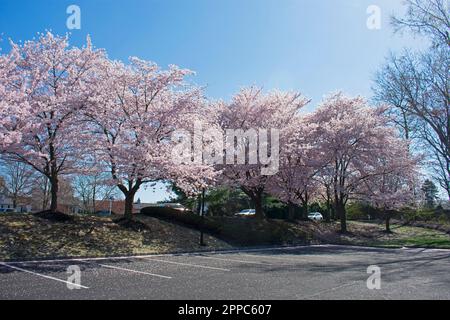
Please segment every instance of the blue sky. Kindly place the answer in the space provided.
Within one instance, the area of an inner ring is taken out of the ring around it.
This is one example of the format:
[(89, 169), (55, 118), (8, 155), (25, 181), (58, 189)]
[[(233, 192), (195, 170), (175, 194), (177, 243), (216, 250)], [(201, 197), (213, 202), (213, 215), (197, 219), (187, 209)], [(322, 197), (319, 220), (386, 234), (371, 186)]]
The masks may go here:
[[(421, 48), (425, 45), (421, 39), (393, 34), (388, 20), (392, 13), (402, 14), (405, 10), (401, 0), (176, 0), (67, 0), (0, 0), (0, 32), (4, 40), (11, 38), (15, 41), (32, 39), (36, 34), (49, 29), (58, 34), (71, 33), (71, 44), (82, 45), (87, 34), (91, 35), (94, 46), (106, 49), (111, 58), (125, 60), (131, 55), (154, 61), (160, 65), (176, 64), (196, 71), (195, 83), (206, 87), (206, 94), (212, 98), (228, 99), (241, 87), (251, 85), (261, 86), (268, 90), (274, 88), (299, 91), (313, 100), (307, 110), (312, 110), (326, 93), (340, 89), (351, 95), (360, 94), (370, 98), (373, 74), (382, 63), (389, 51), (399, 51), (403, 47)], [(73, 3), (81, 8), (81, 30), (68, 30), (66, 26), (67, 15), (66, 8)], [(371, 30), (366, 27), (368, 15), (366, 11), (369, 5), (377, 5), (381, 10), (381, 30)], [(145, 202), (163, 199), (167, 194), (159, 186), (154, 193), (151, 188), (137, 195)], [(7, 51), (9, 47), (6, 40), (0, 46)]]

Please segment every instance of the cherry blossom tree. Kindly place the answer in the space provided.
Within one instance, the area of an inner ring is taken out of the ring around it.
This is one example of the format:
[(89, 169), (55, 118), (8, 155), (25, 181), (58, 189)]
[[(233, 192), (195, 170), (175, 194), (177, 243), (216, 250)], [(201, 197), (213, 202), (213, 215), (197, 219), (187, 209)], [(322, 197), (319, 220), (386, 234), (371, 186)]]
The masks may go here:
[(210, 166), (190, 163), (176, 163), (172, 157), (174, 142), (172, 135), (181, 130), (192, 132), (195, 121), (201, 120), (205, 105), (201, 92), (198, 88), (188, 85), (184, 79), (193, 72), (171, 65), (168, 70), (161, 70), (156, 64), (136, 58), (131, 58), (129, 66), (121, 62), (104, 59), (99, 67), (103, 86), (95, 96), (96, 102), (95, 107), (86, 113), (93, 134), (92, 141), (96, 141), (95, 153), (100, 164), (106, 166), (111, 174), (112, 180), (125, 196), (125, 218), (131, 218), (135, 194), (143, 184), (160, 180), (172, 180), (181, 188), (186, 191), (198, 190), (211, 174)]
[(9, 53), (0, 56), (0, 152), (10, 159), (25, 163), (49, 179), (51, 187), (51, 201), (50, 210), (56, 213), (57, 205), (59, 175), (73, 173), (77, 165), (77, 160), (83, 155), (83, 140), (76, 124), (81, 110), (85, 109), (90, 103), (97, 81), (95, 77), (95, 69), (100, 57), (104, 55), (103, 51), (92, 49), (89, 37), (84, 48), (69, 47), (68, 37), (55, 36), (49, 32), (38, 36), (37, 40), (27, 41), (22, 44), (11, 43), (11, 49)]
[(417, 183), (417, 179), (420, 175), (418, 170), (419, 158), (410, 156), (406, 145), (403, 141), (394, 145), (390, 145), (388, 150), (386, 150), (384, 154), (377, 158), (379, 170), (378, 174), (374, 175), (363, 181), (356, 191), (356, 197), (365, 202), (379, 209), (384, 213), (386, 232), (391, 232), (390, 227), (390, 220), (395, 210), (401, 209), (403, 207), (414, 204), (414, 189)]
[(270, 193), (288, 205), (288, 218), (293, 221), (295, 205), (302, 205), (303, 209), (303, 218), (307, 220), (308, 203), (317, 191), (319, 182), (316, 177), (323, 165), (323, 159), (314, 147), (314, 142), (310, 140), (311, 138), (310, 132), (314, 130), (315, 123), (306, 122), (304, 117), (295, 117), (297, 118), (281, 131), (280, 169), (278, 173), (272, 177), (269, 188)]
[(361, 185), (370, 179), (385, 174), (385, 168), (381, 159), (389, 159), (395, 162), (394, 154), (391, 150), (406, 147), (396, 135), (396, 131), (391, 127), (387, 125), (387, 119), (382, 116), (384, 110), (368, 106), (364, 99), (360, 97), (353, 98), (345, 96), (341, 93), (335, 93), (326, 98), (315, 112), (309, 116), (308, 121), (318, 124), (312, 134), (316, 149), (324, 158), (327, 164), (322, 171), (322, 175), (327, 175), (332, 182), (333, 204), (336, 213), (340, 220), (342, 232), (347, 232), (346, 214), (345, 207), (348, 200), (355, 196)]
[[(295, 122), (298, 115), (298, 110), (308, 102), (301, 94), (293, 92), (285, 92), (275, 91), (265, 94), (258, 88), (253, 87), (243, 89), (235, 95), (230, 103), (220, 103), (220, 125), (227, 134), (227, 143), (233, 147), (234, 153), (227, 149), (227, 160), (231, 159), (233, 163), (228, 163), (221, 167), (222, 171), (222, 182), (229, 185), (240, 187), (243, 192), (249, 196), (255, 206), (255, 217), (262, 219), (264, 215), (262, 203), (264, 194), (268, 189), (272, 176), (278, 172), (278, 163), (279, 149), (273, 150), (272, 145), (275, 141), (270, 141), (265, 146), (260, 143), (256, 151), (256, 143), (261, 142), (262, 136), (257, 134), (258, 130), (263, 129), (268, 131), (259, 131), (266, 135), (270, 131), (271, 135), (274, 131), (282, 135), (283, 130)], [(253, 157), (259, 156), (259, 160), (269, 153), (276, 158), (276, 168), (267, 174), (262, 170), (274, 164), (257, 161), (249, 161)], [(243, 155), (244, 162), (234, 163), (235, 156)], [(275, 134), (271, 138), (279, 138)]]
[(333, 185), (333, 178), (331, 173), (332, 171), (330, 166), (324, 165), (321, 169), (316, 176), (315, 179), (318, 183), (316, 193), (318, 199), (325, 202), (326, 208), (325, 221), (330, 223), (332, 218), (335, 219), (334, 209), (332, 205), (333, 189), (332, 191)]

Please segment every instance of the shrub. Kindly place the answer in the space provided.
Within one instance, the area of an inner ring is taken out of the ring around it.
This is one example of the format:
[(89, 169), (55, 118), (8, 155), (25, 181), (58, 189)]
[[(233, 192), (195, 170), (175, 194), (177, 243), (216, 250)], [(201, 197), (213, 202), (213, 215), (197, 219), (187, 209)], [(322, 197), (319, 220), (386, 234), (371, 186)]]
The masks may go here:
[(378, 210), (370, 205), (359, 202), (355, 202), (348, 204), (346, 208), (347, 218), (350, 220), (368, 220), (370, 216), (370, 220), (377, 219), (382, 219), (383, 217), (383, 213)]
[(267, 218), (274, 219), (287, 219), (288, 213), (288, 206), (280, 201), (276, 199), (271, 197), (267, 197), (265, 200), (264, 208)]
[(445, 214), (441, 214), (438, 219), (438, 222), (442, 224), (448, 224), (449, 222), (449, 217)]
[(416, 219), (417, 214), (417, 210), (413, 208), (409, 207), (406, 207), (399, 210), (399, 216), (401, 220), (405, 220), (406, 222), (415, 221)]
[(244, 209), (254, 208), (253, 207), (249, 198), (241, 190), (233, 188), (218, 188), (212, 190), (208, 192), (206, 196), (206, 200), (208, 203), (208, 214), (214, 216), (231, 216), (240, 211)]
[(322, 205), (318, 202), (313, 202), (309, 207), (309, 212), (320, 212), (324, 217), (327, 211), (326, 207), (322, 207)]
[(282, 221), (272, 220), (259, 220), (252, 217), (247, 217), (205, 216), (203, 222), (201, 216), (188, 212), (184, 212), (168, 208), (143, 208), (141, 213), (174, 223), (181, 224), (188, 227), (206, 232), (214, 235), (221, 239), (236, 245), (243, 245), (248, 246), (257, 245), (280, 244), (290, 243), (299, 238), (289, 228), (287, 224)]
[(210, 220), (204, 219), (199, 215), (195, 214), (191, 211), (183, 211), (177, 210), (173, 208), (167, 207), (146, 207), (141, 210), (141, 213), (147, 215), (164, 220), (171, 222), (178, 223), (191, 227), (198, 229), (202, 229), (209, 232), (217, 232), (217, 226), (210, 222)]
[(429, 221), (433, 220), (437, 217), (434, 209), (430, 208), (422, 208), (416, 211), (416, 213), (415, 220), (424, 221)]
[(448, 210), (438, 208), (432, 209), (434, 208), (422, 208), (418, 209), (412, 208), (402, 208), (399, 212), (399, 217), (407, 222), (413, 222), (417, 221), (428, 222), (438, 222), (442, 224), (450, 223), (450, 211)]

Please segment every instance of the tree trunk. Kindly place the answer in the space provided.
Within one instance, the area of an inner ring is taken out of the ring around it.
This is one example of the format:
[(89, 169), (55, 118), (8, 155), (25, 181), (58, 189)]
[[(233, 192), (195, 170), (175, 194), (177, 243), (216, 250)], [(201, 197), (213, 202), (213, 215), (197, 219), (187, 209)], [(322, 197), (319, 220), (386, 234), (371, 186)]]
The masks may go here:
[(17, 195), (13, 195), (13, 200), (12, 198), (13, 202), (13, 207), (16, 212), (17, 206)]
[[(139, 188), (142, 184), (142, 180), (138, 179), (136, 181), (130, 180), (128, 182), (128, 188), (124, 185), (120, 183), (116, 186), (121, 190), (125, 197), (125, 206), (124, 217), (129, 220), (132, 220), (134, 199), (135, 195), (139, 189)], [(134, 181), (134, 185), (133, 187), (133, 183)]]
[(265, 215), (263, 210), (262, 201), (262, 197), (261, 195), (257, 195), (253, 200), (255, 205), (255, 216), (257, 219), (261, 219), (261, 220), (265, 218)]
[(49, 179), (50, 183), (51, 198), (50, 211), (54, 213), (57, 212), (58, 204), (58, 190), (59, 188), (58, 177), (55, 175)]
[(96, 211), (96, 188), (94, 185), (93, 189), (92, 198), (92, 208), (94, 215)]
[(136, 195), (132, 192), (128, 192), (125, 196), (125, 208), (124, 217), (129, 220), (131, 220), (132, 219), (133, 211), (134, 195)]
[(48, 186), (49, 184), (49, 180), (45, 175), (44, 184), (44, 189), (41, 191), (43, 192), (42, 197), (42, 208), (41, 206), (42, 211), (47, 210), (48, 208), (48, 200), (49, 190)]
[(340, 201), (336, 204), (336, 213), (339, 217), (340, 221), (341, 232), (344, 233), (348, 232), (347, 231), (347, 225), (345, 209), (345, 205)]
[(201, 197), (201, 196), (200, 194), (197, 198), (198, 202), (197, 200), (196, 207), (197, 205), (196, 210), (196, 211), (199, 216), (201, 215), (201, 207), (202, 205), (201, 200), (202, 202)]
[(308, 220), (308, 205), (305, 203), (303, 203), (302, 208), (302, 215), (304, 220)]
[(295, 207), (294, 203), (290, 202), (288, 202), (288, 220), (293, 221), (295, 220)]
[(330, 200), (328, 197), (327, 201), (327, 205), (326, 203), (327, 208), (325, 220), (327, 223), (331, 222), (331, 207)]
[(386, 213), (385, 216), (385, 230), (387, 233), (391, 233), (390, 224), (390, 220), (391, 216), (390, 213)]
[(306, 220), (308, 220), (308, 211), (309, 197), (308, 192), (309, 191), (305, 190), (305, 194), (303, 204), (303, 216), (304, 214), (303, 218)]
[(250, 198), (253, 203), (255, 207), (255, 217), (258, 219), (263, 219), (265, 218), (265, 214), (264, 212), (262, 203), (263, 199), (263, 190), (247, 189), (241, 186), (241, 190)]

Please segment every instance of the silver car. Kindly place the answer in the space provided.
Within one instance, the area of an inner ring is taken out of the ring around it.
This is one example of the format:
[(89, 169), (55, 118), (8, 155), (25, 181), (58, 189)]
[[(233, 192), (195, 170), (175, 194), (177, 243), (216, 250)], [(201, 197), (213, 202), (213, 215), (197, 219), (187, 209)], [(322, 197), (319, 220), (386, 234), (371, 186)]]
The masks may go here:
[(319, 221), (323, 220), (323, 217), (321, 213), (319, 212), (312, 212), (308, 214), (308, 219), (315, 221)]
[(255, 209), (244, 209), (234, 215), (243, 216), (248, 216), (255, 215)]

